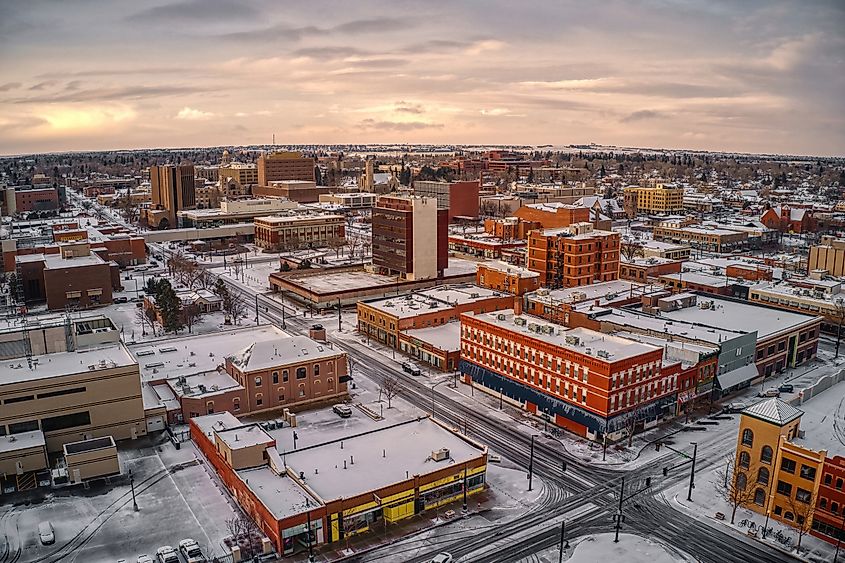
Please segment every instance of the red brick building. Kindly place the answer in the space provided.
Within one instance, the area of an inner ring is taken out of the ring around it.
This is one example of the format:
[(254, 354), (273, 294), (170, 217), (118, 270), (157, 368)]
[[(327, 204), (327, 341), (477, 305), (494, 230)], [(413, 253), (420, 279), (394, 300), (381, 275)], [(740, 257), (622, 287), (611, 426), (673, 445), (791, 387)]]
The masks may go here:
[(823, 466), (823, 473), (816, 500), (816, 507), (812, 514), (813, 520), (810, 533), (815, 536), (831, 543), (835, 543), (845, 541), (845, 457), (839, 456), (826, 457)]
[(782, 232), (804, 233), (813, 231), (815, 227), (815, 223), (812, 210), (792, 207), (784, 205), (767, 209), (759, 219), (768, 228)]
[(540, 274), (540, 282), (545, 287), (553, 288), (589, 285), (595, 282), (611, 281), (619, 278), (620, 242), (619, 234), (615, 232), (593, 230), (591, 223), (579, 223), (567, 228), (532, 231), (529, 235), (527, 253), (527, 268)]
[(482, 314), (467, 313), (461, 316), (461, 370), (467, 383), (480, 385), (522, 406), (529, 412), (546, 414), (559, 426), (592, 439), (607, 434), (609, 439), (618, 439), (626, 435), (626, 422), (635, 415), (638, 428), (674, 412), (676, 381), (661, 372), (663, 349), (586, 329), (567, 329), (531, 316), (516, 315), (511, 310)]
[(644, 282), (657, 278), (662, 275), (681, 272), (683, 261), (652, 257), (650, 258), (636, 258), (632, 260), (621, 259), (620, 263), (619, 278), (625, 280)]
[(479, 199), (480, 181), (468, 181), (446, 182), (415, 180), (414, 185), (414, 195), (425, 197), (437, 198), (438, 204), (438, 209), (448, 209), (448, 218), (450, 222), (456, 217), (465, 217), (474, 218), (479, 216)]
[(513, 214), (519, 219), (539, 225), (547, 229), (566, 227), (576, 223), (591, 222), (591, 211), (587, 207), (558, 203), (544, 203), (542, 204), (534, 204), (523, 206)]
[(57, 189), (51, 187), (49, 188), (42, 188), (20, 189), (15, 191), (16, 212), (26, 212), (46, 210), (54, 210), (59, 208), (59, 198)]
[(373, 265), (385, 274), (398, 275), (407, 280), (421, 280), (441, 277), (448, 264), (448, 210), (439, 208), (437, 199), (414, 196), (381, 196), (372, 212), (372, 251)]
[(476, 284), (482, 287), (505, 292), (518, 296), (535, 291), (540, 288), (540, 277), (538, 273), (502, 262), (484, 262), (478, 264), (476, 276)]
[(507, 217), (500, 219), (485, 219), (484, 224), (484, 228), (485, 232), (503, 240), (527, 240), (528, 234), (531, 230), (542, 229), (543, 225), (538, 221), (532, 221), (521, 219), (518, 217)]

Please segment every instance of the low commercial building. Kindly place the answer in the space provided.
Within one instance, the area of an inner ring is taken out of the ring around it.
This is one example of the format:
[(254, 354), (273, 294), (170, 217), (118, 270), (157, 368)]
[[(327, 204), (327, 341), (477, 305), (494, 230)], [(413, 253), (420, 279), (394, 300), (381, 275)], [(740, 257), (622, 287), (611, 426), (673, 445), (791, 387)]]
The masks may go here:
[(242, 424), (228, 412), (192, 418), (190, 428), (194, 442), (218, 474), (232, 497), (270, 539), (280, 556), (304, 552), (308, 544), (331, 543), (426, 512), (484, 490), (486, 481), (487, 448), (427, 417), (382, 427), (359, 434), (343, 435), (331, 440), (309, 439), (312, 445), (290, 448), (292, 428), (265, 430), (256, 424)]
[(526, 205), (518, 209), (514, 214), (515, 217), (523, 221), (540, 224), (544, 229), (553, 229), (565, 227), (578, 223), (590, 222), (591, 218), (591, 211), (587, 207), (560, 203), (538, 203)]
[(443, 325), (458, 318), (461, 314), (468, 311), (482, 312), (513, 308), (514, 298), (511, 294), (502, 293), (485, 288), (467, 284), (465, 285), (443, 286), (394, 297), (368, 301), (361, 301), (357, 303), (358, 331), (394, 348), (399, 347), (399, 331)]
[(681, 244), (675, 244), (649, 239), (642, 242), (643, 252), (644, 257), (649, 258), (649, 257), (664, 258), (674, 260), (686, 260), (690, 258), (691, 250), (690, 246)]
[(655, 280), (661, 276), (667, 274), (676, 274), (681, 272), (683, 261), (664, 258), (651, 257), (647, 258), (635, 258), (631, 259), (621, 258), (619, 279), (643, 282)]
[(506, 241), (526, 241), (531, 230), (542, 229), (543, 225), (537, 221), (528, 221), (515, 217), (504, 217), (506, 218), (496, 219), (489, 218), (484, 220), (484, 232)]
[(84, 243), (78, 253), (70, 248), (64, 249), (63, 255), (55, 254), (36, 254), (16, 256), (16, 269), (23, 299), (26, 303), (46, 301), (48, 310), (84, 309), (111, 303), (113, 289), (121, 288), (118, 265), (107, 262), (94, 253), (88, 253), (88, 245)]
[(438, 370), (445, 372), (453, 372), (458, 369), (460, 358), (460, 321), (454, 320), (441, 325), (414, 329), (406, 329), (399, 332), (399, 349), (417, 361)]
[(662, 373), (662, 348), (586, 329), (569, 329), (529, 316), (517, 314), (512, 310), (481, 314), (466, 313), (461, 316), (461, 370), (467, 383), (480, 385), (501, 397), (505, 397), (533, 413), (547, 415), (557, 425), (591, 439), (618, 439), (657, 421), (661, 417), (675, 413), (676, 381)]
[(756, 303), (769, 307), (812, 315), (819, 315), (823, 317), (822, 330), (835, 334), (838, 328), (840, 314), (837, 310), (836, 302), (845, 298), (840, 280), (794, 279), (777, 282), (761, 282), (750, 287), (748, 298), (750, 302)]
[(239, 198), (237, 199), (225, 199), (219, 202), (219, 208), (203, 209), (194, 209), (179, 212), (180, 221), (183, 227), (188, 228), (194, 227), (201, 229), (250, 222), (257, 217), (277, 213), (300, 209), (299, 203), (283, 198)]
[(615, 280), (571, 288), (548, 289), (543, 287), (534, 292), (526, 294), (523, 300), (525, 312), (570, 327), (585, 327), (598, 329), (598, 323), (590, 323), (587, 319), (587, 314), (613, 307), (621, 307), (641, 302), (643, 296), (658, 295), (665, 295), (665, 291), (660, 287), (629, 281)]
[(272, 181), (265, 185), (254, 186), (252, 190), (252, 194), (257, 197), (267, 197), (282, 198), (300, 203), (318, 203), (320, 195), (329, 194), (331, 190), (325, 186), (317, 186), (314, 181), (294, 180), (282, 180), (278, 181)]
[(346, 222), (344, 216), (333, 214), (327, 215), (319, 214), (289, 213), (291, 214), (260, 217), (255, 218), (255, 244), (260, 247), (274, 251), (303, 249), (333, 245), (343, 245), (345, 241), (345, 232)]
[(694, 226), (661, 226), (654, 227), (653, 236), (655, 240), (687, 245), (696, 249), (718, 253), (727, 253), (747, 248), (748, 238), (748, 233), (730, 230), (722, 228)]
[(476, 284), (481, 287), (509, 293), (518, 296), (535, 291), (540, 288), (540, 275), (536, 272), (500, 261), (479, 262), (476, 277)]
[(80, 483), (86, 480), (115, 475), (121, 472), (117, 449), (116, 445), (112, 436), (106, 436), (74, 442), (66, 443), (62, 446), (69, 481), (73, 483)]
[(522, 240), (504, 240), (488, 233), (477, 233), (475, 234), (450, 234), (448, 238), (448, 248), (450, 252), (463, 254), (480, 258), (495, 259), (501, 259), (504, 253), (526, 247), (526, 242)]
[(378, 197), (378, 193), (362, 192), (354, 192), (352, 193), (344, 193), (322, 194), (319, 197), (319, 202), (329, 204), (335, 205), (344, 210), (350, 210), (369, 209), (375, 206), (376, 201)]

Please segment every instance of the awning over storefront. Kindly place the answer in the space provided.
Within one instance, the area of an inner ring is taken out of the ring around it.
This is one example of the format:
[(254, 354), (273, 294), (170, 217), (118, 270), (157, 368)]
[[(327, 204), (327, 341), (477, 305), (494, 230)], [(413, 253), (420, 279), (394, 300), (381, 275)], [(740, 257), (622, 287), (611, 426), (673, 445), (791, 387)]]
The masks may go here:
[(731, 389), (737, 386), (750, 381), (758, 376), (758, 371), (755, 364), (751, 363), (723, 374), (717, 376), (719, 387), (724, 391)]

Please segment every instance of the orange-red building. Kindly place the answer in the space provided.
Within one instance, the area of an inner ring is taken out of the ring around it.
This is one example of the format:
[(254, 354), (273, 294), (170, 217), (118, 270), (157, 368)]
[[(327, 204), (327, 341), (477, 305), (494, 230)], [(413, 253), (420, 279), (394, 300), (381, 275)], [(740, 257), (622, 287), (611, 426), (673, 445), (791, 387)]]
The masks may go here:
[(484, 220), (484, 228), (485, 232), (498, 238), (504, 240), (527, 240), (528, 234), (531, 230), (542, 229), (543, 225), (538, 221), (532, 221), (521, 219), (518, 217), (507, 217), (499, 219), (489, 218)]
[(619, 278), (625, 280), (645, 282), (665, 274), (680, 273), (683, 261), (661, 258), (651, 257), (649, 258), (636, 258), (632, 260), (628, 260), (622, 259), (620, 263)]
[(590, 211), (587, 207), (558, 203), (542, 203), (527, 205), (520, 208), (513, 214), (519, 219), (537, 224), (547, 229), (566, 227), (576, 223), (588, 222), (591, 220)]
[(810, 232), (815, 228), (815, 222), (811, 210), (784, 205), (767, 209), (761, 216), (760, 221), (767, 227), (771, 229), (783, 232), (803, 233)]
[(538, 230), (529, 233), (527, 253), (527, 268), (540, 274), (540, 281), (543, 286), (553, 288), (589, 285), (595, 282), (611, 281), (619, 278), (620, 244), (619, 234), (615, 232), (594, 230), (591, 223), (578, 223), (566, 228)]
[(661, 348), (582, 328), (568, 330), (535, 317), (515, 314), (514, 309), (484, 314), (465, 313), (461, 317), (461, 370), (467, 383), (482, 385), (492, 392), (520, 405), (532, 413), (543, 413), (557, 425), (595, 440), (606, 434), (609, 439), (618, 439), (626, 435), (626, 422), (635, 416), (637, 429), (656, 421), (660, 417), (673, 414), (677, 389), (675, 379), (663, 374), (661, 369), (663, 352)]
[(482, 287), (505, 292), (518, 296), (535, 291), (540, 288), (540, 277), (538, 273), (503, 262), (483, 262), (478, 264), (476, 275), (476, 284)]

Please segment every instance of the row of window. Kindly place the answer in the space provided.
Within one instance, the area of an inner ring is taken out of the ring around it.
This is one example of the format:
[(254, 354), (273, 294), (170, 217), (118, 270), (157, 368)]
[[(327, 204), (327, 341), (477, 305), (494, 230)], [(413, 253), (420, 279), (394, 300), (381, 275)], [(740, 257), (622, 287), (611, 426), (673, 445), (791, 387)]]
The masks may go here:
[[(299, 380), (308, 378), (308, 371), (306, 367), (298, 367), (295, 371), (295, 377)], [(282, 383), (283, 381), (285, 383), (289, 381), (289, 370), (284, 368), (281, 372)], [(271, 379), (273, 384), (279, 384), (279, 371), (273, 371), (271, 374)], [(256, 387), (261, 387), (263, 383), (263, 379), (262, 376), (254, 376), (254, 383)], [(320, 376), (320, 364), (314, 364), (312, 368), (313, 374), (315, 376)], [(331, 364), (328, 365), (331, 369)]]
[(82, 412), (43, 418), (34, 420), (9, 424), (8, 428), (4, 425), (0, 425), (0, 435), (15, 434), (40, 430), (47, 432), (82, 426), (91, 425), (90, 413), (87, 410)]
[(77, 387), (68, 389), (39, 393), (36, 395), (28, 395), (9, 398), (4, 400), (2, 404), (11, 404), (30, 401), (37, 399), (43, 399), (66, 395), (86, 392), (86, 387)]

